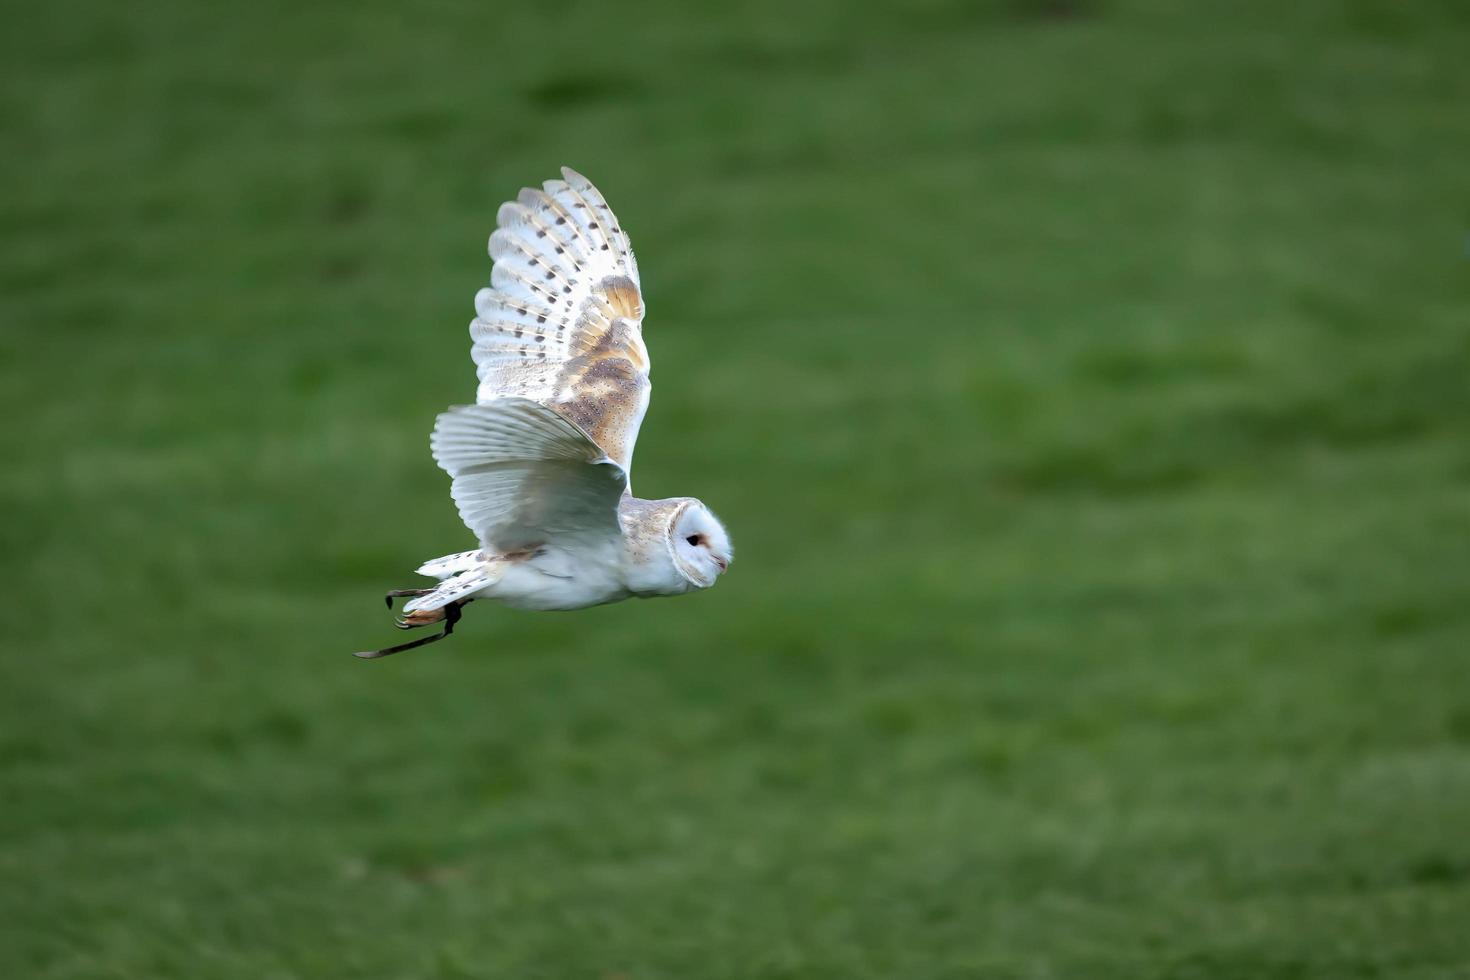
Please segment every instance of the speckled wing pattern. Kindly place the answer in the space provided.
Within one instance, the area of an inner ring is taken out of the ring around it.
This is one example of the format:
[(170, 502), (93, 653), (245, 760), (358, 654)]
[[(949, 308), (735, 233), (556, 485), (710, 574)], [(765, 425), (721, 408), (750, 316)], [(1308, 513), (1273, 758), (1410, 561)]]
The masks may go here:
[(636, 262), (625, 233), (601, 194), (584, 176), (563, 167), (563, 179), (546, 181), (541, 189), (527, 188), (500, 208), (488, 248), (494, 264), (490, 286), (476, 294), (476, 317), (470, 328), (479, 382), (477, 401), (483, 405), (508, 396), (528, 399), (549, 407), (581, 429), (623, 472), (630, 472), (634, 446), (650, 395), (649, 360), (641, 329), (644, 310)]

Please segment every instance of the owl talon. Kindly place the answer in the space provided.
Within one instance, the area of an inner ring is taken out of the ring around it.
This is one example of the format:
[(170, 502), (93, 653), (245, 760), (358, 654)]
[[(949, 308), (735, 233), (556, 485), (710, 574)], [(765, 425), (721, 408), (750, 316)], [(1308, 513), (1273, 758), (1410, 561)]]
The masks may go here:
[(401, 589), (388, 591), (385, 595), (385, 603), (390, 610), (393, 606), (393, 599), (401, 597), (418, 597), (429, 594), (433, 589)]
[(425, 610), (416, 610), (399, 617), (396, 621), (396, 625), (403, 629), (408, 629), (428, 625), (439, 622), (447, 617), (446, 606), (437, 609)]
[(462, 615), (462, 606), (466, 600), (461, 600), (452, 603), (441, 610), (430, 611), (436, 615), (436, 619), (399, 627), (407, 629), (415, 625), (425, 625), (442, 617), (445, 625), (442, 632), (405, 643), (374, 651), (354, 652), (354, 656), (361, 659), (377, 659), (410, 649), (420, 647), (440, 640), (452, 634), (455, 626)]

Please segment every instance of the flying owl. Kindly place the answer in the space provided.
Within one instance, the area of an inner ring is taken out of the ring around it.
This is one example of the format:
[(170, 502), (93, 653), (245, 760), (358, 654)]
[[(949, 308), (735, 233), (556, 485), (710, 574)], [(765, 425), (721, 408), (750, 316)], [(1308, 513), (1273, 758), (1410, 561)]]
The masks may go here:
[(677, 595), (713, 586), (734, 557), (727, 531), (710, 510), (694, 497), (643, 500), (631, 494), (630, 475), (635, 442), (650, 399), (650, 361), (641, 332), (644, 309), (637, 266), (627, 235), (599, 191), (582, 175), (563, 167), (562, 178), (528, 189), (500, 207), (488, 249), (494, 264), (490, 284), (476, 295), (472, 354), (479, 380), (476, 404), (452, 408), (438, 416), (430, 441), (433, 458), (452, 478), (451, 495), (463, 520), (479, 541), (476, 549), (431, 560), (416, 571), (440, 580), (436, 588), (393, 590), (386, 598), (411, 597), (396, 624), (403, 630), (443, 622), (443, 631), (411, 642), (354, 655), (372, 660), (450, 636), (467, 602), (481, 598), (534, 610), (570, 610), (637, 597)]

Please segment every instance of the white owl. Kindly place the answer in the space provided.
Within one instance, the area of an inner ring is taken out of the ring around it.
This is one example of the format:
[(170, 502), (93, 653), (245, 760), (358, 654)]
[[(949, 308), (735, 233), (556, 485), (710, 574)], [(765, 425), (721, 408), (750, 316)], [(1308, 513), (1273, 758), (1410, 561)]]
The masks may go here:
[(701, 502), (691, 497), (645, 500), (632, 496), (629, 480), (633, 449), (650, 398), (649, 359), (640, 328), (644, 312), (637, 266), (625, 232), (598, 190), (582, 175), (563, 167), (563, 180), (546, 181), (541, 189), (527, 188), (500, 208), (488, 248), (494, 263), (490, 287), (479, 291), (470, 330), (479, 380), (477, 404), (450, 409), (438, 417), (431, 438), (432, 457), (452, 478), (451, 494), (465, 523), (478, 537), (479, 548), (426, 562), (417, 572), (441, 579), (434, 589), (395, 590), (386, 597), (412, 596), (396, 625), (406, 629), (443, 621), (442, 633), (356, 656), (371, 660), (450, 636), (466, 602), (481, 598), (536, 610), (568, 610), (637, 597), (675, 595), (712, 586), (733, 560), (731, 544), (723, 526)]

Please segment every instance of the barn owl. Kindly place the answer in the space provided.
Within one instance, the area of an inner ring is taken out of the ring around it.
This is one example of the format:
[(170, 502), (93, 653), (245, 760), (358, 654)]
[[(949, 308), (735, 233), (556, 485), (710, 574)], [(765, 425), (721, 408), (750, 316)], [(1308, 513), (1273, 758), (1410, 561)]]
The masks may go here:
[(585, 177), (565, 167), (562, 178), (524, 191), (500, 207), (488, 247), (493, 263), (491, 286), (478, 291), (470, 333), (479, 382), (475, 403), (439, 414), (429, 442), (434, 460), (451, 478), (451, 495), (462, 519), (478, 540), (478, 548), (428, 561), (417, 572), (440, 580), (436, 588), (393, 590), (386, 598), (409, 597), (397, 626), (407, 629), (443, 622), (440, 633), (356, 656), (372, 660), (450, 636), (465, 604), (479, 598), (535, 610), (570, 610), (637, 597), (676, 595), (711, 587), (728, 568), (734, 553), (725, 527), (702, 502), (689, 496), (647, 501), (631, 495), (630, 474), (635, 442), (650, 399), (650, 360), (641, 334), (644, 308), (636, 262), (626, 233), (598, 190)]

